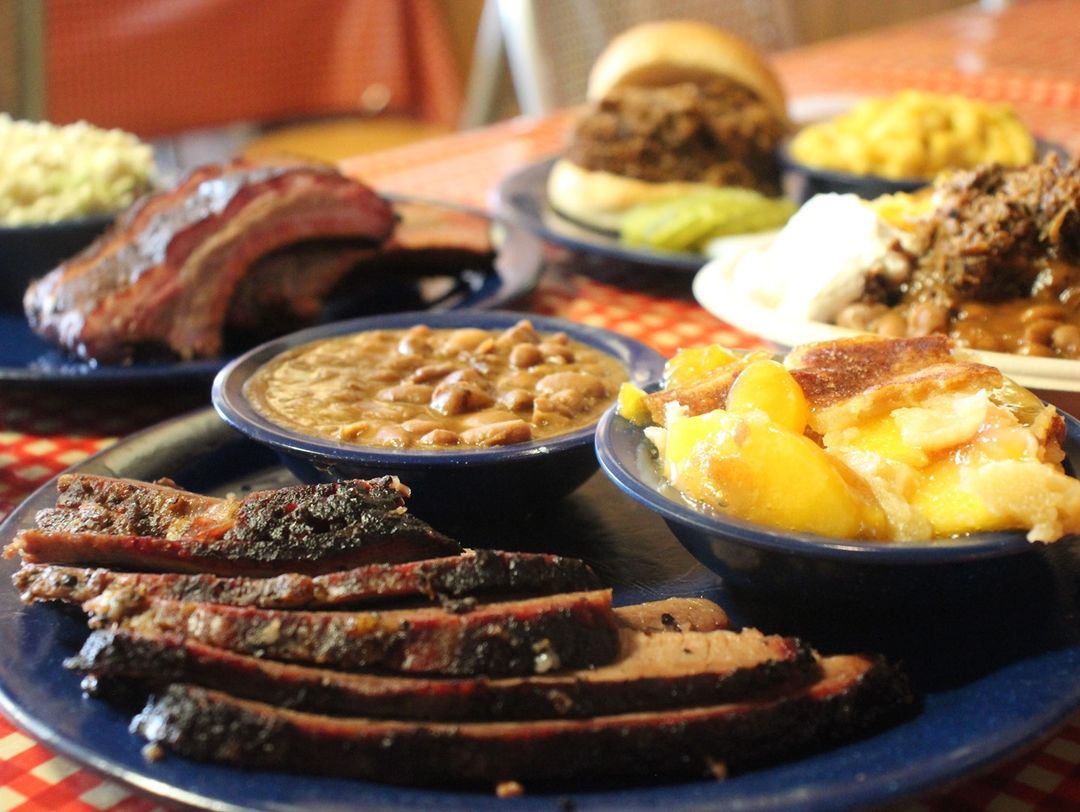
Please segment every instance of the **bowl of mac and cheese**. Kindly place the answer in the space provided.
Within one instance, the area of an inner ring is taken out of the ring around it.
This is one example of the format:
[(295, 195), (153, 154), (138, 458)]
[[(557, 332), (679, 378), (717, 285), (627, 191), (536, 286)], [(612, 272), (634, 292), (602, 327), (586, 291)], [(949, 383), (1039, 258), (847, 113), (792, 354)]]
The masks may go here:
[(929, 184), (939, 173), (986, 164), (1021, 166), (1034, 162), (1041, 147), (1009, 105), (958, 96), (905, 90), (890, 97), (862, 99), (840, 114), (805, 126), (781, 148), (781, 158), (792, 195), (801, 202), (818, 193), (853, 193), (867, 199), (898, 192), (910, 192)]

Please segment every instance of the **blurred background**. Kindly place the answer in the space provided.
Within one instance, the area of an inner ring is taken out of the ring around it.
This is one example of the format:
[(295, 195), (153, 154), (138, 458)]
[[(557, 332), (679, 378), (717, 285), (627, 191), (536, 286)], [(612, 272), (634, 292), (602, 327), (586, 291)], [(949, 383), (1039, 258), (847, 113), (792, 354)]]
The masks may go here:
[(772, 53), (961, 6), (959, 0), (697, 0), (259, 0), (0, 0), (0, 113), (63, 124), (83, 119), (98, 126), (124, 128), (153, 143), (163, 167), (179, 169), (241, 153), (282, 153), (331, 161), (525, 114), (536, 114), (581, 102), (591, 62), (611, 36), (630, 25), (651, 18), (695, 17), (718, 22)]

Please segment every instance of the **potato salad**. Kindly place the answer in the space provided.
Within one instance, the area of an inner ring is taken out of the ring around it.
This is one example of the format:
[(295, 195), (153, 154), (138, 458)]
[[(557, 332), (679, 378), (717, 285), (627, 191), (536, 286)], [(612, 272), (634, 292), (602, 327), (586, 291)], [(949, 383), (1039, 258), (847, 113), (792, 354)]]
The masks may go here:
[(131, 134), (117, 129), (102, 129), (83, 122), (60, 126), (48, 123), (15, 120), (6, 114), (0, 114), (0, 226), (17, 226), (49, 223), (96, 214), (115, 212), (128, 206), (153, 184), (154, 165), (152, 148)]

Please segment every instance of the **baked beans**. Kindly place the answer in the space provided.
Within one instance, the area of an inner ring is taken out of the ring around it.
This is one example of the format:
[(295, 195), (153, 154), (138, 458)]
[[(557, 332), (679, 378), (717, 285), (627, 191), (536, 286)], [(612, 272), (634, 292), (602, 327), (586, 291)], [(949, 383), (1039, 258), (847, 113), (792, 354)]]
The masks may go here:
[(322, 340), (290, 350), (257, 369), (244, 392), (258, 411), (273, 422), (308, 435), (360, 445), (400, 448), (487, 447), (524, 442), (565, 433), (594, 422), (616, 397), (620, 384), (628, 378), (625, 368), (612, 356), (561, 333), (542, 334), (526, 319), (501, 332), (470, 328), (436, 330), (422, 324), (403, 330), (373, 330)]

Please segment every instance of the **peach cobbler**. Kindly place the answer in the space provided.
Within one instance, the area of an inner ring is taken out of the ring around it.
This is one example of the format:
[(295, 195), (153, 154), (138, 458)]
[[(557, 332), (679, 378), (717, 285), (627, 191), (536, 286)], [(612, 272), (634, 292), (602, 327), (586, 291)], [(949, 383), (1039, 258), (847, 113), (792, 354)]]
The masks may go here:
[(798, 346), (780, 363), (763, 351), (738, 356), (717, 346), (682, 351), (669, 361), (663, 389), (649, 395), (626, 384), (619, 398), (619, 413), (644, 428), (656, 448), (664, 478), (689, 500), (750, 520), (780, 528), (843, 538), (874, 540), (922, 540), (992, 530), (1024, 530), (1031, 541), (1051, 541), (1080, 531), (1080, 482), (1064, 471), (1065, 420), (1057, 411), (991, 367), (956, 354), (948, 337), (936, 336), (900, 339), (867, 336)]

